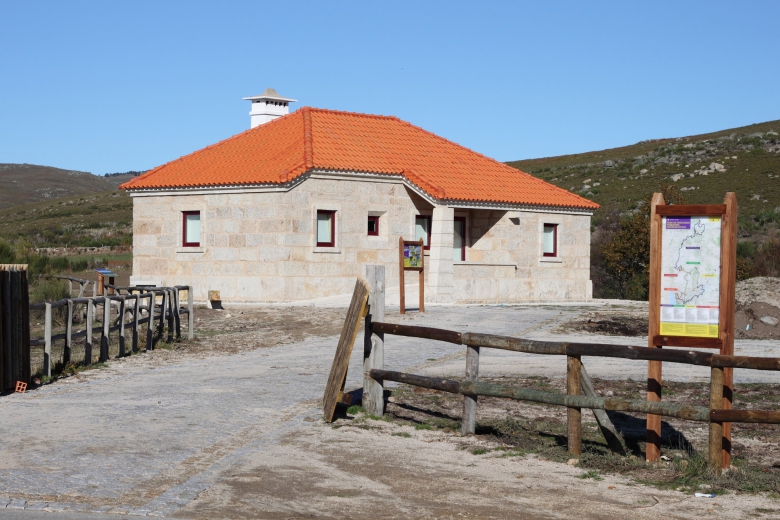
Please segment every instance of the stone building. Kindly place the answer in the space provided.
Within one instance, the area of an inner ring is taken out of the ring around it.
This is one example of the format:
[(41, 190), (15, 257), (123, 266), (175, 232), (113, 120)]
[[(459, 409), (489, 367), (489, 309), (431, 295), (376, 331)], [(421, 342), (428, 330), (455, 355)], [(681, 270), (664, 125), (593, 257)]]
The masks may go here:
[(134, 201), (133, 283), (159, 285), (190, 284), (196, 288), (196, 299), (205, 300), (209, 290), (219, 290), (225, 302), (276, 302), (305, 300), (350, 293), (356, 277), (364, 273), (366, 264), (385, 264), (388, 287), (398, 286), (398, 239), (425, 240), (427, 302), (508, 302), (591, 299), (589, 274), (590, 216), (599, 205), (396, 118), (305, 107), (288, 114), (290, 100), (269, 89), (263, 95), (252, 97), (252, 129), (151, 170), (123, 185)]

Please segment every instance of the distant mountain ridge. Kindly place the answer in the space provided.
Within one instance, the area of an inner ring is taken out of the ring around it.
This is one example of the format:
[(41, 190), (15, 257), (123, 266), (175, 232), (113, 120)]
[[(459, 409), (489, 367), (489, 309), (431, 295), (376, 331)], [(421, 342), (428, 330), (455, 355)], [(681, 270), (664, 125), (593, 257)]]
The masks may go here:
[(121, 175), (116, 175), (109, 177), (98, 177), (88, 172), (69, 170), (47, 166), (28, 164), (18, 164), (0, 163), (0, 209), (22, 204), (27, 204), (64, 197), (84, 195), (116, 190), (119, 184), (132, 178), (133, 174)]

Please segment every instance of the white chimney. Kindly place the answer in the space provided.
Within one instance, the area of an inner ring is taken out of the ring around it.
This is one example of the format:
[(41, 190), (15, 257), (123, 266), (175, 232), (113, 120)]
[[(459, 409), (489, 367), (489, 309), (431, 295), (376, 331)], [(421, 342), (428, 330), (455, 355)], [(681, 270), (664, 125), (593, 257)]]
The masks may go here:
[(274, 88), (267, 88), (261, 95), (243, 98), (252, 102), (252, 108), (249, 113), (251, 117), (251, 129), (289, 113), (289, 108), (288, 104), (297, 100), (280, 96)]

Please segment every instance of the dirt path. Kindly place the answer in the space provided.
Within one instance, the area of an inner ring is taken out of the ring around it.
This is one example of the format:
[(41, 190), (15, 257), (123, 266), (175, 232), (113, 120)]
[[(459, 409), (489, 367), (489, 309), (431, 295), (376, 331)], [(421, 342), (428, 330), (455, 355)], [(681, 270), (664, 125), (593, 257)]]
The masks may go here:
[[(736, 519), (780, 508), (780, 503), (761, 495), (728, 495), (712, 500), (636, 484), (623, 478), (606, 476), (603, 480), (582, 479), (583, 469), (528, 456), (503, 458), (498, 452), (476, 456), (463, 446), (486, 442), (480, 437), (465, 439), (443, 431), (426, 431), (382, 421), (354, 422), (344, 418), (337, 428), (321, 422), (320, 403), (344, 309), (268, 308), (197, 312), (198, 342), (109, 362), (106, 368), (88, 371), (27, 393), (0, 397), (0, 516), (5, 505), (51, 511), (76, 511), (192, 518), (400, 517), (533, 518), (595, 518), (616, 516), (691, 518), (703, 515)], [(414, 324), (515, 335), (547, 336), (562, 323), (592, 308), (575, 306), (475, 307), (433, 307), (425, 315), (388, 313), (388, 319)], [(459, 349), (440, 343), (395, 337), (386, 346), (387, 369), (429, 371), (458, 376), (463, 366)], [(360, 387), (362, 350), (358, 344), (351, 362), (347, 387)], [(766, 350), (778, 349), (778, 342), (764, 342)]]

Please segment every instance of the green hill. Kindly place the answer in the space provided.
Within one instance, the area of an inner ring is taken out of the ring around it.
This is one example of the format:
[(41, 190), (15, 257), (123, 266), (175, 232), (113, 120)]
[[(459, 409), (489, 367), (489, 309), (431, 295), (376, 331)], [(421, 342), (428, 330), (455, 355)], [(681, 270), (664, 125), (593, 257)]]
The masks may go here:
[(86, 195), (65, 197), (0, 209), (0, 239), (13, 243), (21, 239), (26, 240), (31, 247), (91, 247), (105, 245), (130, 245), (132, 241), (132, 200), (122, 189)]
[(637, 203), (663, 183), (673, 185), (683, 191), (691, 204), (720, 203), (727, 191), (736, 191), (743, 235), (751, 232), (751, 222), (780, 221), (780, 120), (694, 136), (650, 140), (624, 147), (564, 156), (513, 161), (508, 164), (558, 186), (580, 194), (600, 204), (603, 208), (594, 215), (594, 224), (598, 225), (607, 215), (616, 211), (623, 212), (636, 208)]
[(108, 191), (116, 188), (115, 182), (103, 177), (99, 177), (86, 172), (29, 164), (0, 164), (0, 182), (4, 188), (0, 192), (0, 209), (22, 204), (38, 202), (68, 196), (75, 196)]

